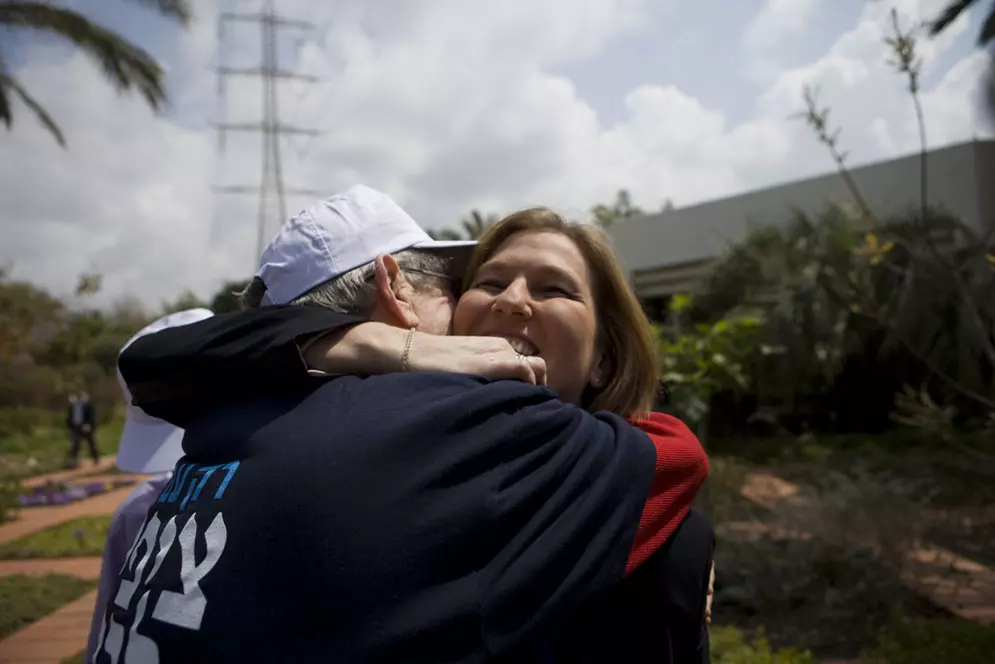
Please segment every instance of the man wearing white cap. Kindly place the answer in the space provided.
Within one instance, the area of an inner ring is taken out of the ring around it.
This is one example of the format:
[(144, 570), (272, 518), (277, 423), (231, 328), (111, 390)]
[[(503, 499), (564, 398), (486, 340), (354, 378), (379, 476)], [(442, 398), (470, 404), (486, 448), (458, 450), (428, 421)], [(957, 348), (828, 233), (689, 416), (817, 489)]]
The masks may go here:
[[(173, 467), (183, 455), (182, 446), (184, 430), (162, 420), (150, 416), (134, 405), (126, 383), (118, 370), (117, 378), (125, 398), (126, 408), (126, 419), (116, 458), (116, 465), (122, 472), (138, 474), (155, 474), (135, 489), (122, 503), (113, 514), (104, 549), (97, 598), (85, 658), (87, 664), (93, 661), (93, 653), (104, 626), (104, 618), (108, 601), (117, 586), (118, 575), (131, 548), (146, 518), (148, 510), (171, 479)], [(125, 344), (122, 351), (139, 338), (164, 329), (194, 323), (210, 317), (214, 314), (208, 309), (198, 308), (173, 313), (159, 318), (142, 329)]]
[[(107, 636), (97, 642), (97, 663), (125, 661), (190, 662), (480, 662), (509, 656), (566, 613), (613, 587), (626, 573), (647, 498), (654, 490), (657, 458), (653, 440), (614, 414), (592, 414), (560, 402), (551, 391), (516, 381), (488, 381), (477, 376), (409, 371), (365, 378), (347, 376), (295, 385), (274, 384), (269, 393), (213, 408), (185, 421), (184, 461), (155, 504), (121, 572), (118, 591), (107, 607)], [(448, 280), (462, 247), (435, 243), (391, 199), (366, 187), (355, 187), (312, 206), (287, 222), (265, 251), (247, 299), (277, 307), (311, 305), (341, 314), (436, 335), (447, 332), (453, 298)], [(227, 339), (251, 357), (263, 349), (257, 338), (251, 343)], [(157, 398), (151, 380), (137, 403)], [(401, 368), (410, 368), (405, 350)]]

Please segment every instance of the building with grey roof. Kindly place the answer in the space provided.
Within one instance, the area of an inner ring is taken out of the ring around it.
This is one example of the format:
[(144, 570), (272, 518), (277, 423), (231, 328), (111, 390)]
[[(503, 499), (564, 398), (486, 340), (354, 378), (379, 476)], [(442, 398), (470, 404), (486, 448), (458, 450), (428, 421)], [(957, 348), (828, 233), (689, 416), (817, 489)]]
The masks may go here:
[[(673, 294), (686, 291), (707, 271), (709, 265), (728, 246), (743, 240), (752, 226), (786, 222), (795, 210), (815, 216), (832, 203), (849, 204), (852, 200), (841, 175), (835, 173), (808, 179), (616, 223), (609, 230), (617, 254), (632, 280), (637, 293), (652, 314)], [(929, 152), (927, 157), (929, 202), (933, 206), (952, 214), (980, 232), (995, 226), (995, 141), (987, 140), (952, 145)], [(916, 154), (852, 169), (850, 173), (874, 214), (883, 216), (918, 208), (920, 196), (920, 156)]]

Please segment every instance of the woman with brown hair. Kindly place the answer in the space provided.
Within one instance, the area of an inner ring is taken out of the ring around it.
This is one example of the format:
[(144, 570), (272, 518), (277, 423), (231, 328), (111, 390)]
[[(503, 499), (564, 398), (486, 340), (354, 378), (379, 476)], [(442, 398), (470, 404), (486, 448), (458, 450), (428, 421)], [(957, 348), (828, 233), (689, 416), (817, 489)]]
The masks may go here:
[[(515, 350), (523, 363), (543, 368), (546, 384), (564, 402), (592, 412), (608, 411), (626, 418), (649, 435), (657, 452), (656, 473), (628, 559), (628, 576), (612, 594), (586, 607), (526, 645), (518, 656), (551, 656), (557, 660), (576, 661), (707, 661), (706, 589), (714, 539), (707, 523), (687, 511), (707, 472), (707, 461), (697, 441), (679, 420), (650, 411), (658, 384), (654, 342), (649, 325), (603, 234), (593, 227), (571, 224), (547, 208), (534, 208), (513, 214), (491, 227), (479, 241), (462, 282), (453, 289), (461, 294), (452, 317), (452, 337), (436, 337), (374, 322), (357, 325), (341, 333), (312, 336), (305, 346), (305, 359), (312, 373), (381, 373), (406, 369), (459, 371), (467, 337), (501, 338)], [(243, 315), (238, 334), (219, 328), (217, 317), (210, 327), (186, 326), (158, 339), (165, 345), (154, 350), (152, 337), (122, 356), (122, 374), (149, 384), (159, 381), (158, 403), (143, 402), (145, 410), (168, 418), (170, 401), (184, 401), (187, 414), (216, 407), (226, 394), (222, 389), (194, 395), (195, 386), (209, 384), (206, 374), (225, 375), (224, 361), (240, 365), (239, 395), (254, 381), (259, 390), (273, 389), (275, 383), (301, 371), (297, 349), (301, 326), (282, 322), (283, 334), (264, 321), (267, 307)], [(177, 363), (177, 354), (163, 351), (168, 344), (188, 349), (186, 361)], [(241, 351), (228, 354), (216, 350), (236, 338)], [(199, 366), (190, 357), (214, 352), (213, 361)], [(183, 393), (171, 391), (169, 380), (182, 383)], [(298, 319), (319, 314), (300, 307)]]
[(659, 386), (655, 343), (650, 326), (603, 233), (595, 227), (569, 223), (548, 208), (532, 208), (511, 215), (492, 226), (478, 241), (453, 318), (453, 334), (473, 336), (497, 336), (524, 342), (519, 352), (541, 356), (546, 362), (548, 383), (561, 399), (594, 412), (606, 410), (629, 418), (648, 414)]

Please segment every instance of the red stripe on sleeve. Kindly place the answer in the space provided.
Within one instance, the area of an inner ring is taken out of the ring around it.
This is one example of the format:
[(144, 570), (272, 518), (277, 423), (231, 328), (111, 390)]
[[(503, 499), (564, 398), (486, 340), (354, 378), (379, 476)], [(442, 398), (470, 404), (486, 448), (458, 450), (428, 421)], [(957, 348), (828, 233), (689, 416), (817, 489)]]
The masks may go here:
[(634, 425), (643, 430), (652, 440), (656, 453), (656, 465), (653, 484), (642, 513), (634, 543), (628, 559), (626, 574), (630, 573), (647, 560), (668, 538), (687, 514), (689, 509), (708, 474), (709, 461), (698, 439), (683, 422), (669, 415), (654, 412), (644, 419), (630, 421)]

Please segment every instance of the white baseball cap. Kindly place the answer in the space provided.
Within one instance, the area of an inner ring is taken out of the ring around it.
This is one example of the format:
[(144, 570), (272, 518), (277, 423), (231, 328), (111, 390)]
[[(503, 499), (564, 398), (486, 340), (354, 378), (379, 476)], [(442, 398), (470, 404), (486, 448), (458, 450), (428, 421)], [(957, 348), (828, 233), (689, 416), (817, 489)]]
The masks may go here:
[(286, 304), (317, 286), (360, 266), (373, 262), (378, 255), (395, 253), (414, 248), (435, 252), (450, 259), (451, 273), (461, 276), (476, 241), (435, 241), (401, 208), (387, 195), (363, 185), (355, 185), (347, 190), (313, 204), (285, 223), (263, 252), (257, 277), (266, 285), (265, 304)]
[[(132, 396), (118, 368), (117, 379), (126, 400), (126, 418), (116, 459), (116, 466), (124, 472), (146, 474), (169, 472), (183, 455), (182, 442), (185, 430), (160, 419), (150, 416), (138, 406), (132, 404)], [(121, 353), (139, 338), (169, 328), (190, 324), (214, 316), (213, 312), (204, 308), (196, 308), (169, 314), (154, 321), (139, 331), (122, 347)]]

